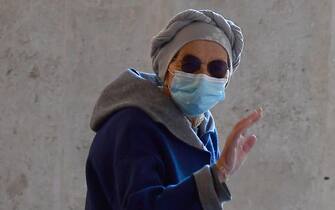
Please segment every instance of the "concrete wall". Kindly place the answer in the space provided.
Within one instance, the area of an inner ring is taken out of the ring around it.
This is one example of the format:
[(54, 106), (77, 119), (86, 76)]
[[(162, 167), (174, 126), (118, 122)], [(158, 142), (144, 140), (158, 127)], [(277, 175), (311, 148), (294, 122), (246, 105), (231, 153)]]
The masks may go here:
[(128, 67), (150, 72), (149, 46), (151, 37), (159, 31), (175, 13), (187, 8), (211, 8), (229, 17), (242, 27), (246, 42), (242, 62), (227, 91), (226, 100), (213, 110), (220, 133), (222, 144), (234, 124), (258, 105), (262, 105), (266, 111), (263, 120), (249, 130), (258, 136), (258, 142), (245, 163), (228, 184), (234, 199), (225, 205), (225, 209), (278, 210), (333, 210), (335, 194), (335, 142), (334, 138), (335, 122), (335, 6), (334, 0), (255, 0), (251, 1), (241, 0), (203, 0), (171, 1), (133, 0), (127, 1), (113, 0), (0, 0), (0, 210), (38, 210), (83, 209), (86, 191), (85, 172), (85, 160), (94, 134), (89, 128), (89, 121), (94, 103), (103, 87)]

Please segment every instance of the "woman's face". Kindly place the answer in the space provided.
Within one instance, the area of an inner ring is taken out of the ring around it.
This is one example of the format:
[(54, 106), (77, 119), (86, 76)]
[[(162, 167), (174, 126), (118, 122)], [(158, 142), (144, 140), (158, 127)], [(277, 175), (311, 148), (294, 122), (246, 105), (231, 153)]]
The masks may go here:
[(226, 51), (222, 46), (215, 42), (206, 40), (194, 40), (184, 45), (179, 51), (176, 57), (170, 63), (167, 71), (165, 76), (164, 85), (164, 92), (168, 95), (170, 95), (170, 87), (173, 77), (173, 73), (176, 71), (182, 70), (189, 73), (197, 74), (201, 73), (206, 74), (213, 77), (221, 78), (223, 77), (228, 78), (230, 73), (229, 74), (228, 67), (229, 62), (228, 59), (228, 55)]

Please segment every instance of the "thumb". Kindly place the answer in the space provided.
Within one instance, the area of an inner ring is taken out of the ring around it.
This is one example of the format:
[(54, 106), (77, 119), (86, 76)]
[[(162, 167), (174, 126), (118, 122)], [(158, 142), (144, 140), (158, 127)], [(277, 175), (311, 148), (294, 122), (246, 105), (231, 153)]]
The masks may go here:
[(255, 144), (257, 139), (256, 137), (257, 136), (253, 134), (251, 135), (246, 137), (243, 143), (242, 148), (242, 149), (244, 153), (248, 153), (254, 145)]

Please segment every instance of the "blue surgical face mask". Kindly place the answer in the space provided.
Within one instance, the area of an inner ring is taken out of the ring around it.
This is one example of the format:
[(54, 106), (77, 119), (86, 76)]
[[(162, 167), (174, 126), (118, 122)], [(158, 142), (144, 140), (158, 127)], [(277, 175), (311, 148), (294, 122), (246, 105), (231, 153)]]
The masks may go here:
[(205, 74), (197, 74), (187, 73), (182, 71), (176, 70), (171, 84), (170, 92), (173, 99), (186, 116), (192, 117), (197, 116), (209, 110), (213, 107), (219, 102), (224, 100), (225, 96), (225, 86), (227, 82), (227, 78), (217, 78), (209, 76)]

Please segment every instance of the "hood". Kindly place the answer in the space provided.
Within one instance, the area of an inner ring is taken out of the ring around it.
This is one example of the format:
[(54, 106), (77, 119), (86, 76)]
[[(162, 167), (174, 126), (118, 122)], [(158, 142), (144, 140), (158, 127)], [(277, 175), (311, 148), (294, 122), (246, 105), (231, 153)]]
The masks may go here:
[[(106, 119), (114, 112), (122, 108), (130, 106), (139, 108), (146, 112), (153, 120), (162, 124), (173, 134), (179, 139), (192, 146), (202, 150), (208, 151), (193, 129), (189, 120), (184, 115), (171, 98), (163, 94), (162, 87), (156, 74), (145, 73), (132, 68), (130, 68), (116, 78), (116, 79), (106, 86), (100, 95), (95, 105), (90, 121), (90, 126), (93, 131), (97, 132)], [(215, 126), (213, 118), (210, 111), (205, 112), (205, 118), (199, 126), (199, 130), (198, 134), (202, 135), (208, 132), (214, 132)]]

